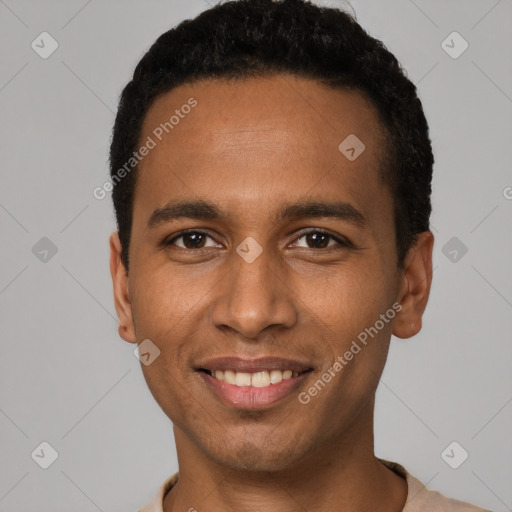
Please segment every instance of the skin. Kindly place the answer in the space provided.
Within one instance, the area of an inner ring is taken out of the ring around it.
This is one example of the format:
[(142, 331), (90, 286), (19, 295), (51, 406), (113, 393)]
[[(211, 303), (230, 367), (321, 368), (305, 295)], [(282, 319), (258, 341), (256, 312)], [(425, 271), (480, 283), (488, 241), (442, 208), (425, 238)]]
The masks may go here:
[[(397, 267), (392, 195), (377, 173), (386, 138), (373, 107), (360, 92), (331, 90), (316, 81), (283, 75), (232, 82), (214, 80), (182, 85), (156, 99), (144, 120), (141, 142), (192, 96), (199, 104), (140, 162), (133, 209), (129, 274), (120, 260), (121, 248), (117, 232), (111, 235), (111, 269), (120, 336), (132, 344), (150, 338), (162, 352), (152, 364), (141, 367), (153, 397), (173, 423), (180, 473), (178, 484), (165, 496), (164, 511), (249, 511), (402, 510), (407, 496), (407, 482), (380, 463), (374, 456), (373, 419), (375, 391), (386, 361), (391, 334), (405, 339), (419, 332), (431, 285), (433, 236), (423, 232), (406, 256), (403, 270)], [(307, 361), (314, 369), (297, 392), (265, 410), (249, 412), (226, 407), (204, 384), (193, 366), (200, 360), (222, 356), (249, 358), (276, 356)], [(403, 309), (306, 406), (298, 401), (297, 393), (308, 389), (350, 346), (359, 333), (373, 324), (397, 301)], [(365, 216), (365, 225), (330, 217), (275, 220), (281, 205), (306, 200), (347, 202)], [(172, 201), (197, 199), (212, 202), (226, 213), (225, 219), (177, 219), (147, 228), (151, 213)], [(338, 149), (338, 144), (353, 132), (367, 147), (355, 161), (349, 161)], [(248, 264), (235, 250), (250, 235), (264, 250), (256, 260)], [(207, 231), (200, 251), (186, 236), (162, 247), (185, 229)], [(331, 236), (349, 239), (353, 247), (342, 246), (331, 237), (315, 241), (300, 231), (327, 230)]]

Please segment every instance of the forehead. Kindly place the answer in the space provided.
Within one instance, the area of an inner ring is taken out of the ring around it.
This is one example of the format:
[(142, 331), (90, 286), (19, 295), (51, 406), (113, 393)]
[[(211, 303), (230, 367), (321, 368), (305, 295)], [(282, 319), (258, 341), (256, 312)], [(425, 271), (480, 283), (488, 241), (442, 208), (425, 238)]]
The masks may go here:
[(239, 80), (208, 80), (182, 85), (158, 97), (151, 106), (144, 120), (140, 140), (141, 144), (151, 138), (155, 145), (139, 163), (135, 204), (161, 207), (175, 197), (214, 198), (228, 206), (243, 202), (254, 209), (265, 202), (265, 209), (278, 197), (288, 200), (309, 195), (360, 203), (362, 209), (369, 208), (372, 195), (382, 195), (382, 183), (378, 175), (385, 146), (385, 137), (375, 109), (361, 92), (327, 88), (317, 81), (284, 75), (270, 77)]

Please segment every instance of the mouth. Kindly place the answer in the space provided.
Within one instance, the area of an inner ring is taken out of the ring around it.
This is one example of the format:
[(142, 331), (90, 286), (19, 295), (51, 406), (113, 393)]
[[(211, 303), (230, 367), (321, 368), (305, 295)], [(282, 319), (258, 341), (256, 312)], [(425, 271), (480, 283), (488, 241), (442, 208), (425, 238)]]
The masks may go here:
[(295, 361), (278, 358), (264, 358), (256, 360), (247, 360), (231, 357), (206, 361), (196, 368), (196, 372), (216, 398), (231, 408), (248, 410), (263, 409), (271, 406), (291, 395), (302, 385), (308, 374), (313, 371), (313, 367), (306, 364)]
[(285, 380), (296, 378), (305, 373), (311, 371), (310, 369), (299, 372), (287, 369), (285, 370), (273, 370), (269, 371), (265, 370), (252, 373), (248, 372), (243, 372), (232, 370), (210, 370), (200, 367), (199, 371), (203, 372), (215, 379), (228, 384), (240, 387), (250, 387), (263, 388), (272, 385), (278, 384)]

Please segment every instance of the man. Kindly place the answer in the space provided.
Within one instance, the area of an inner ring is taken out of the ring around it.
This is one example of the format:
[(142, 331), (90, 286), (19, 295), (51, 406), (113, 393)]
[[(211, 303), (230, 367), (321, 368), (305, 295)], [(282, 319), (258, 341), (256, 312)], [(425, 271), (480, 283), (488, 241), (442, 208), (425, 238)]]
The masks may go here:
[(385, 364), (391, 335), (406, 339), (419, 332), (431, 285), (433, 238), (429, 226), (433, 158), (426, 120), (415, 88), (382, 43), (370, 37), (348, 14), (297, 0), (240, 0), (221, 4), (161, 35), (137, 66), (121, 97), (111, 145), (111, 174), (118, 229), (111, 237), (111, 268), (120, 335), (126, 341), (139, 344), (144, 377), (157, 403), (173, 423), (180, 472), (166, 480), (144, 512), (209, 511), (384, 511), (483, 510), (429, 491), (400, 465), (375, 458), (373, 446), (373, 417), (375, 392)]

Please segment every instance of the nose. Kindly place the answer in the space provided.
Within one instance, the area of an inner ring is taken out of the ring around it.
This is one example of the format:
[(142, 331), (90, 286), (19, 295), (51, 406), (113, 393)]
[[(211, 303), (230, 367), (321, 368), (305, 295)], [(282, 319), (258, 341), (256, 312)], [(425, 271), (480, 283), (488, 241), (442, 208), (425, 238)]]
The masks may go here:
[(231, 257), (231, 261), (227, 263), (230, 267), (227, 275), (222, 282), (211, 311), (213, 325), (220, 329), (235, 331), (245, 339), (255, 340), (263, 330), (271, 326), (285, 328), (291, 328), (297, 320), (296, 297), (291, 287), (286, 284), (286, 269), (276, 256), (272, 255), (270, 250), (264, 250), (254, 261), (246, 260), (234, 251)]

